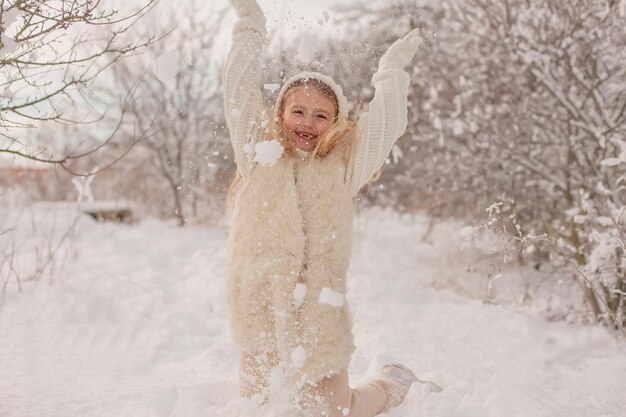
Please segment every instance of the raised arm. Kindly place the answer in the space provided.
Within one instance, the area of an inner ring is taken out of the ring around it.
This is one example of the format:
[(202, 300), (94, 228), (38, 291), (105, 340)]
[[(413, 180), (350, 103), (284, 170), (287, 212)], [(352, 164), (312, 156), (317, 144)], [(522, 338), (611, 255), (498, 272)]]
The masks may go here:
[(250, 160), (246, 151), (246, 145), (254, 146), (260, 130), (259, 126), (263, 107), (260, 87), (261, 75), (260, 71), (262, 54), (266, 39), (265, 18), (261, 9), (255, 0), (229, 0), (239, 18), (234, 27), (232, 35), (232, 46), (226, 64), (223, 77), (224, 93), (224, 110), (238, 169), (243, 178), (246, 178), (250, 168)]
[(407, 123), (407, 98), (410, 81), (409, 75), (403, 68), (411, 61), (421, 41), (418, 30), (416, 28), (403, 38), (398, 40), (392, 44), (380, 60), (378, 68), (372, 79), (375, 90), (374, 97), (369, 104), (368, 112), (358, 120), (359, 136), (348, 167), (349, 179), (349, 186), (354, 196), (365, 185), (380, 168), (385, 161), (392, 147), (396, 141), (405, 131)]

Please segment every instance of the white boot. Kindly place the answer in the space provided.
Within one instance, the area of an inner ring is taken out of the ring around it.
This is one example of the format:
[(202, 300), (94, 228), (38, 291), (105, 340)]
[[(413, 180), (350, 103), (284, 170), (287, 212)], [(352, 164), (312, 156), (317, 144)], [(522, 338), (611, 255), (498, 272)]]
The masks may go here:
[(399, 363), (393, 362), (384, 365), (381, 369), (380, 374), (380, 379), (391, 384), (384, 384), (387, 392), (388, 400), (386, 409), (397, 406), (401, 403), (408, 392), (412, 384), (416, 382), (426, 385), (431, 392), (441, 392), (442, 388), (432, 382), (418, 379), (412, 371), (407, 367)]

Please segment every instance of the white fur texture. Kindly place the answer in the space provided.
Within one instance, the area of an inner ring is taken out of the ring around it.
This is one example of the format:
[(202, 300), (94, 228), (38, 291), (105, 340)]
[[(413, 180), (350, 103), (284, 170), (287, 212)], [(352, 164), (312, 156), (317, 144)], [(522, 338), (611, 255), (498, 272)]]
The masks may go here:
[[(291, 374), (302, 382), (314, 382), (326, 376), (347, 369), (354, 347), (351, 329), (352, 325), (347, 303), (339, 307), (319, 302), (321, 289), (328, 288), (345, 296), (347, 271), (350, 257), (354, 202), (345, 181), (347, 144), (339, 145), (326, 158), (310, 158), (303, 161), (285, 156), (272, 167), (256, 165), (238, 191), (235, 202), (229, 243), (226, 288), (229, 317), (234, 338), (243, 351), (274, 351), (280, 360), (290, 364), (291, 354), (299, 345), (307, 352), (306, 359), (300, 369), (291, 369)], [(298, 284), (304, 284), (307, 290), (302, 300), (294, 300), (294, 292)]]

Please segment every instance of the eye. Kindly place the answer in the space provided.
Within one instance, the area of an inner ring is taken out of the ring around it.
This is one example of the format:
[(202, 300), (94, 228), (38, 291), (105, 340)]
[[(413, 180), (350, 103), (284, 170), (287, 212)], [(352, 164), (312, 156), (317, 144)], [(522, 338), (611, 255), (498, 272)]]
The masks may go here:
[(293, 110), (293, 113), (296, 114), (303, 114), (303, 111), (301, 110), (295, 109), (297, 110)]
[(326, 120), (329, 118), (326, 115), (322, 114), (318, 114), (317, 117), (324, 120)]

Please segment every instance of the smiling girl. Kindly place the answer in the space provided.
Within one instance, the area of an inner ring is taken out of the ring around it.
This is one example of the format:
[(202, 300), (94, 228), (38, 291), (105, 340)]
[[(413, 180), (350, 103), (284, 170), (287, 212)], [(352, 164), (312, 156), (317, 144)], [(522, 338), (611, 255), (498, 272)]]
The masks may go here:
[[(233, 193), (233, 214), (228, 244), (226, 288), (227, 307), (233, 336), (240, 349), (240, 393), (262, 403), (277, 398), (290, 398), (294, 415), (371, 416), (400, 403), (417, 377), (407, 368), (396, 363), (383, 366), (377, 379), (362, 387), (350, 389), (347, 370), (354, 349), (351, 318), (346, 298), (346, 280), (350, 256), (355, 199), (358, 192), (381, 167), (396, 140), (404, 133), (407, 121), (407, 99), (410, 77), (403, 69), (412, 58), (421, 40), (416, 30), (394, 43), (382, 57), (372, 81), (376, 89), (368, 111), (356, 122), (348, 120), (348, 104), (340, 86), (326, 75), (310, 72), (299, 73), (283, 84), (272, 112), (265, 111), (260, 90), (262, 53), (266, 34), (264, 15), (255, 0), (230, 0), (239, 17), (233, 32), (233, 43), (224, 72), (224, 107), (240, 179)], [(259, 144), (271, 140), (279, 141), (283, 149), (281, 157), (270, 164), (254, 156)]]

